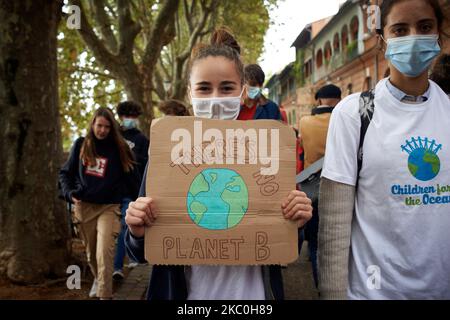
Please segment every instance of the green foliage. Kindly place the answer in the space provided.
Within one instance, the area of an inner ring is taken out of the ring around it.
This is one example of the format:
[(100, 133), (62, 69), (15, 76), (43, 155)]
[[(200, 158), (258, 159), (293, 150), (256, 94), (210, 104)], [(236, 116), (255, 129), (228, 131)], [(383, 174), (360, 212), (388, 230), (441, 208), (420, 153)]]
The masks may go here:
[(110, 76), (107, 70), (102, 69), (78, 35), (76, 30), (68, 30), (64, 21), (60, 25), (58, 37), (58, 49), (57, 53), (58, 61), (59, 85), (59, 97), (61, 124), (64, 150), (68, 150), (75, 138), (85, 134), (94, 111), (101, 106), (106, 106), (114, 109), (115, 105), (124, 98), (121, 84)]
[[(85, 44), (76, 30), (69, 30), (66, 26), (66, 22), (64, 18), (59, 26), (58, 47), (60, 109), (64, 150), (68, 149), (75, 138), (86, 133), (93, 111), (100, 106), (114, 107), (119, 102), (127, 98), (124, 92), (123, 79), (114, 78), (109, 70), (105, 70)], [(242, 55), (245, 63), (255, 63), (262, 52), (265, 34), (270, 25), (269, 11), (274, 8), (279, 0), (241, 0), (219, 1), (196, 42), (207, 42), (212, 31), (216, 27), (224, 25), (230, 28), (235, 34), (243, 50)], [(188, 49), (191, 35), (188, 23), (193, 27), (197, 26), (202, 16), (202, 8), (212, 4), (214, 0), (187, 0), (181, 1), (175, 21), (175, 38), (163, 48), (155, 73), (151, 75), (154, 84), (153, 101), (157, 102), (166, 96), (163, 87), (164, 80), (170, 80), (172, 88), (177, 83), (185, 85), (187, 74), (187, 58), (183, 63), (179, 72), (175, 71), (177, 58)], [(154, 24), (161, 2), (156, 0), (129, 0), (131, 19), (140, 25), (141, 29), (134, 41), (133, 58), (138, 68), (142, 67), (142, 60), (150, 32)], [(106, 19), (109, 25), (108, 30), (111, 36), (107, 39), (102, 28), (102, 24), (95, 10), (95, 0), (83, 0), (84, 11), (96, 34), (110, 51), (120, 43), (118, 31), (119, 27), (117, 0), (104, 0)], [(196, 8), (192, 11), (186, 12), (185, 7)], [(168, 21), (168, 26), (172, 24)]]
[(242, 56), (245, 63), (256, 63), (263, 51), (265, 34), (270, 25), (269, 10), (273, 9), (277, 1), (249, 0), (244, 1), (223, 1), (221, 16), (218, 20), (218, 25), (225, 25), (232, 29), (243, 49)]
[(297, 84), (301, 87), (305, 85), (304, 63), (304, 55), (305, 57), (304, 49), (299, 49), (301, 50), (297, 50), (296, 59), (294, 63), (292, 71), (295, 78)]
[[(269, 11), (273, 9), (277, 4), (277, 0), (269, 0), (223, 1), (219, 0), (216, 8), (210, 15), (201, 35), (196, 42), (208, 43), (211, 34), (213, 30), (221, 26), (228, 27), (234, 34), (242, 49), (241, 53), (244, 63), (256, 63), (263, 50), (265, 34), (270, 25)], [(190, 8), (194, 2), (191, 0), (186, 0), (186, 6), (181, 5), (176, 21), (176, 26), (177, 34), (173, 42), (161, 53), (159, 73), (155, 79), (157, 86), (161, 89), (163, 80), (171, 80), (171, 90), (169, 95), (182, 100), (184, 97), (187, 81), (187, 68), (188, 60), (183, 60), (183, 67), (176, 65), (181, 62), (179, 59), (187, 47), (189, 50), (189, 41), (192, 33), (189, 27), (189, 24), (196, 26), (200, 23), (203, 12), (199, 2), (189, 17), (189, 21), (186, 20), (185, 7)], [(160, 99), (164, 98), (165, 92), (157, 92)], [(207, 3), (212, 4), (214, 0), (204, 1)]]
[(357, 53), (358, 41), (356, 40), (354, 40), (348, 44), (346, 48), (346, 51), (347, 57), (349, 60), (355, 57)]

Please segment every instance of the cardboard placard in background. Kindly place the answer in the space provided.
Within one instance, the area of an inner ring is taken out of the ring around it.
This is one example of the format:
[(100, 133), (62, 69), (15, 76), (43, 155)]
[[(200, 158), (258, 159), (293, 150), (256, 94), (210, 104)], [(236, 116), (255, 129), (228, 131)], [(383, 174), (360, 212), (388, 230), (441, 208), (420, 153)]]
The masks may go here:
[(150, 264), (177, 265), (248, 265), (287, 264), (296, 260), (298, 255), (298, 236), (296, 223), (286, 220), (281, 213), (281, 201), (295, 188), (296, 144), (294, 130), (280, 122), (272, 120), (242, 121), (213, 120), (190, 117), (168, 117), (152, 123), (151, 132), (150, 157), (146, 182), (147, 195), (154, 199), (158, 217), (154, 225), (146, 229), (145, 242), (145, 257)]

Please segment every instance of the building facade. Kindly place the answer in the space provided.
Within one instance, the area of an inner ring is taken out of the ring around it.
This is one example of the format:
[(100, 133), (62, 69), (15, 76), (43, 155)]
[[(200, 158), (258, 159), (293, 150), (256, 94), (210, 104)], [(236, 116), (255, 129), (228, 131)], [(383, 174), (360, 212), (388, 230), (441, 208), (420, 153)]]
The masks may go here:
[[(290, 125), (298, 128), (300, 118), (309, 113), (316, 104), (314, 97), (316, 91), (323, 85), (332, 83), (341, 88), (344, 97), (352, 93), (364, 91), (373, 88), (379, 80), (389, 75), (388, 64), (384, 57), (384, 53), (379, 49), (378, 39), (374, 30), (370, 30), (368, 26), (369, 17), (368, 12), (369, 6), (377, 1), (355, 0), (348, 0), (340, 8), (337, 14), (332, 17), (320, 20), (307, 25), (301, 32), (292, 45), (296, 51), (296, 61), (271, 78), (267, 84), (271, 99), (283, 106), (287, 113)], [(450, 1), (442, 0), (444, 10), (448, 17), (450, 10)], [(449, 43), (447, 38), (443, 45), (444, 52), (449, 52)], [(294, 84), (297, 88), (293, 91), (290, 84)], [(448, 25), (443, 28), (450, 34)]]

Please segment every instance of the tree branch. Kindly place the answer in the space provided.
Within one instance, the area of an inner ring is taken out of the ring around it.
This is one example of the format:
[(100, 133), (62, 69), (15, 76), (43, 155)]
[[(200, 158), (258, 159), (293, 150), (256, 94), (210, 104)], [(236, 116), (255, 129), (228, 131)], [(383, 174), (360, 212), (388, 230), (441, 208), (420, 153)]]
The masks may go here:
[[(188, 4), (187, 0), (183, 0), (183, 5), (184, 9), (185, 19), (187, 23), (189, 31), (190, 32), (194, 31), (193, 30), (193, 27), (191, 19), (191, 13)], [(194, 2), (193, 0), (192, 2)]]
[(164, 87), (164, 80), (161, 75), (159, 71), (159, 70), (156, 69), (154, 73), (153, 82), (154, 82), (153, 86), (153, 90), (161, 101), (166, 99), (166, 93)]
[(197, 7), (197, 0), (192, 0), (191, 7), (189, 14), (192, 17), (196, 16), (195, 15), (195, 11)]
[[(209, 18), (216, 9), (219, 3), (219, 0), (200, 0), (200, 12), (198, 13), (199, 17), (196, 21), (194, 30), (190, 34), (188, 42), (183, 51), (177, 55), (173, 64), (172, 83), (172, 96), (176, 98), (181, 98), (185, 93), (185, 89), (186, 85), (185, 82), (187, 70), (186, 63), (190, 55), (193, 48), (205, 32), (208, 22)], [(185, 19), (192, 19), (192, 17), (188, 17)]]
[(144, 0), (139, 0), (139, 6), (140, 10), (144, 13), (145, 18), (147, 19), (148, 25), (151, 25), (152, 21), (152, 15), (153, 14), (149, 13), (148, 8), (149, 6), (150, 8), (154, 5), (154, 1), (152, 1), (148, 4), (145, 3)]
[(163, 59), (159, 59), (159, 64), (158, 64), (162, 71), (163, 71), (164, 75), (164, 76), (167, 80), (171, 80), (169, 79), (171, 78), (169, 73), (162, 60)]
[(106, 3), (106, 7), (108, 10), (110, 14), (113, 18), (113, 19), (117, 20), (117, 15), (115, 11), (113, 9), (109, 3)]
[(94, 96), (94, 100), (95, 100), (108, 96), (112, 96), (123, 93), (123, 89), (119, 90), (113, 92), (101, 94), (100, 95)]
[(164, 45), (166, 45), (172, 40), (175, 35), (170, 33), (168, 28), (174, 28), (173, 20), (179, 4), (180, 0), (166, 0), (162, 6), (154, 22), (153, 27), (148, 38), (148, 42), (146, 46), (144, 58), (143, 63), (145, 67), (154, 67), (159, 57), (159, 53)]
[(114, 74), (118, 75), (118, 70), (119, 60), (117, 56), (113, 54), (106, 48), (105, 43), (98, 38), (88, 20), (83, 7), (81, 0), (71, 0), (71, 3), (80, 7), (81, 19), (81, 27), (78, 31), (81, 36), (98, 61), (102, 64), (104, 68), (110, 70)]
[(82, 67), (78, 67), (76, 68), (70, 68), (65, 70), (68, 71), (75, 72), (77, 71), (85, 73), (88, 73), (96, 75), (107, 78), (116, 80), (118, 78), (110, 74), (108, 74), (98, 71), (88, 68)]
[(117, 0), (118, 11), (119, 17), (119, 55), (132, 59), (133, 55), (133, 47), (134, 41), (136, 37), (139, 33), (141, 29), (140, 25), (134, 22), (131, 17), (130, 9), (128, 0)]
[(105, 10), (106, 5), (104, 0), (91, 0), (91, 5), (95, 19), (99, 23), (100, 29), (102, 36), (105, 40), (107, 46), (110, 51), (115, 54), (117, 51), (117, 40), (111, 28), (111, 23), (109, 18)]
[(188, 45), (184, 51), (177, 57), (177, 61), (182, 63), (189, 58), (190, 52), (191, 54), (192, 49), (197, 42), (199, 37), (200, 37), (202, 32), (205, 27), (207, 22), (210, 15), (216, 8), (219, 2), (218, 0), (212, 0), (210, 6), (206, 6), (206, 1), (201, 1), (202, 15), (199, 22), (191, 34)]

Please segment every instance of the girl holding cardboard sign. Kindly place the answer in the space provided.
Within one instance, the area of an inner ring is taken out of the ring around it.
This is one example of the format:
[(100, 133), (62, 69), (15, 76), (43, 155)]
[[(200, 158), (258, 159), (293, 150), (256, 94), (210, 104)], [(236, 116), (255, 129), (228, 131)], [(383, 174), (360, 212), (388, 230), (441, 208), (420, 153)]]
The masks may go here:
[[(154, 266), (147, 299), (203, 300), (218, 299), (252, 299), (256, 300), (273, 299), (283, 299), (284, 295), (280, 266), (263, 267), (259, 266), (192, 266), (188, 267), (178, 266)], [(220, 29), (214, 33), (210, 45), (202, 45), (192, 52), (191, 58), (189, 90), (195, 116), (212, 119), (236, 120), (239, 114), (242, 94), (244, 90), (244, 67), (239, 54), (240, 48), (233, 36), (226, 29)], [(130, 254), (144, 263), (144, 233), (145, 227), (150, 227), (157, 218), (157, 211), (152, 197), (142, 197), (130, 204), (126, 218), (129, 230), (126, 236), (126, 243)], [(311, 202), (303, 192), (293, 190), (280, 205), (280, 210), (286, 219), (297, 221), (299, 226), (305, 224), (312, 216)]]

